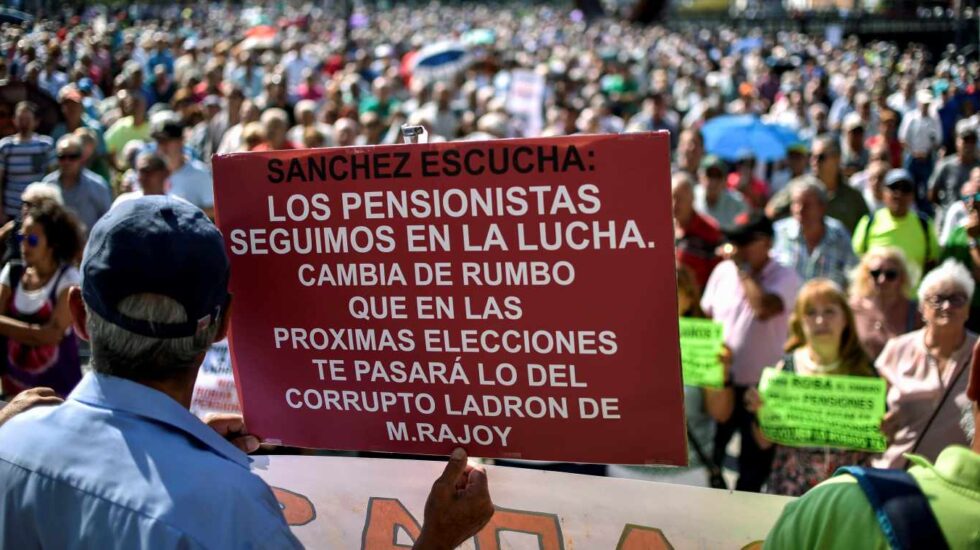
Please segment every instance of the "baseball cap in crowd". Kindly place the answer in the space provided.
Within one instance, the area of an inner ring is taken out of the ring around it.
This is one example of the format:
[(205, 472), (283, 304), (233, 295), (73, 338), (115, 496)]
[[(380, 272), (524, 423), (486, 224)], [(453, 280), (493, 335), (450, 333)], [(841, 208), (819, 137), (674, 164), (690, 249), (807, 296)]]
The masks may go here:
[(742, 213), (734, 219), (734, 224), (729, 228), (723, 231), (727, 239), (734, 245), (743, 245), (748, 244), (760, 237), (773, 237), (774, 233), (772, 222), (766, 217), (759, 213)]
[(853, 112), (845, 116), (842, 123), (842, 127), (845, 132), (849, 132), (859, 128), (864, 130), (864, 123), (860, 115), (860, 114)]
[(707, 173), (708, 170), (715, 169), (721, 171), (723, 176), (727, 171), (727, 166), (723, 160), (714, 155), (706, 155), (702, 160), (700, 166), (701, 171)]
[(914, 180), (909, 172), (904, 169), (899, 168), (889, 170), (886, 174), (884, 182), (886, 188), (909, 192), (914, 188)]
[(152, 121), (151, 130), (151, 137), (156, 140), (164, 141), (172, 139), (178, 139), (183, 137), (183, 125), (177, 117), (173, 116), (158, 116)]
[(918, 103), (923, 104), (931, 103), (934, 98), (932, 91), (928, 89), (921, 89), (916, 92), (916, 99)]
[(91, 79), (87, 77), (84, 77), (78, 80), (78, 89), (83, 93), (87, 93), (91, 92), (93, 84)]
[[(229, 261), (220, 232), (201, 210), (187, 202), (164, 196), (147, 196), (118, 204), (102, 217), (92, 229), (82, 262), (82, 295), (88, 307), (107, 321), (128, 331), (148, 337), (170, 339), (194, 336), (219, 321), (228, 304)], [(122, 314), (117, 309), (119, 303), (129, 296), (148, 293), (166, 296), (181, 304), (187, 312), (187, 321), (179, 323), (152, 323)]]
[(80, 103), (82, 102), (82, 96), (80, 92), (75, 87), (71, 86), (66, 86), (60, 91), (59, 96), (59, 102), (63, 103), (67, 101), (71, 102)]
[(792, 144), (787, 147), (787, 154), (799, 154), (804, 156), (809, 154), (809, 148), (806, 143), (801, 142), (797, 142)]

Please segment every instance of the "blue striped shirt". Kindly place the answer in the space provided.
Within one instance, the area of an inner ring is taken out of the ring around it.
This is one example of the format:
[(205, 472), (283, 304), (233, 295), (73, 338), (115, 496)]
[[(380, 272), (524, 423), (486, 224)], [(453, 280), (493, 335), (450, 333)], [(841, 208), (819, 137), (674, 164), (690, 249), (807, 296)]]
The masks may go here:
[(22, 140), (17, 134), (0, 139), (0, 168), (3, 174), (3, 212), (10, 217), (18, 216), (21, 206), (21, 194), (29, 184), (42, 180), (45, 175), (56, 166), (56, 158), (54, 142), (49, 136), (34, 134), (29, 140)]

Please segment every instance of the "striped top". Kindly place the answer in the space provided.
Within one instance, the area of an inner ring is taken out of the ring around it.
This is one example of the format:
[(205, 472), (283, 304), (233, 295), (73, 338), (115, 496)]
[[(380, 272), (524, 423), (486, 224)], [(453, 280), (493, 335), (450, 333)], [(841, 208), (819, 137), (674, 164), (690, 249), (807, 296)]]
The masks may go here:
[(56, 164), (55, 146), (53, 140), (47, 136), (35, 134), (28, 140), (22, 140), (17, 134), (0, 139), (0, 169), (3, 175), (3, 213), (14, 218), (19, 214), (21, 203), (21, 194), (29, 184), (41, 180)]

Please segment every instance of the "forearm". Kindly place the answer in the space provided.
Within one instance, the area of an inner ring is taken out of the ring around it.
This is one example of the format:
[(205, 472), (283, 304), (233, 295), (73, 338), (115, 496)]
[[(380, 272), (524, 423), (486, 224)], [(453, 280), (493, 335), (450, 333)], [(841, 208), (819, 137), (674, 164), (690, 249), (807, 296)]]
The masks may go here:
[(36, 346), (41, 345), (53, 345), (59, 343), (64, 335), (64, 330), (51, 325), (42, 325), (30, 324), (5, 316), (0, 315), (0, 336), (4, 336), (25, 344)]
[(766, 450), (770, 449), (773, 445), (773, 443), (765, 437), (759, 425), (757, 420), (753, 420), (752, 426), (753, 437), (761, 450)]
[(704, 388), (705, 407), (706, 411), (713, 420), (718, 423), (725, 423), (730, 419), (734, 410), (735, 400), (734, 388), (729, 387), (720, 389), (708, 388)]
[(762, 320), (766, 320), (780, 313), (783, 307), (781, 299), (777, 296), (771, 294), (767, 294), (758, 282), (753, 277), (746, 275), (741, 276), (742, 287), (750, 306), (757, 316)]

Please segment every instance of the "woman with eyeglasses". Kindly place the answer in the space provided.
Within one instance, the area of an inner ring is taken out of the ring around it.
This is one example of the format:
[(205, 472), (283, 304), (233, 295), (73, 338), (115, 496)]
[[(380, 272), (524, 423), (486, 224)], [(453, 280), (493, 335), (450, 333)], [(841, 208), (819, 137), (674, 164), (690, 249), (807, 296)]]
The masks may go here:
[(26, 389), (41, 386), (50, 387), (61, 396), (66, 396), (81, 378), (78, 344), (71, 326), (71, 316), (67, 297), (69, 288), (80, 284), (80, 275), (74, 264), (82, 248), (82, 241), (79, 223), (65, 208), (52, 201), (41, 201), (28, 207), (17, 234), (22, 260), (8, 262), (0, 273), (0, 334), (6, 341), (0, 350), (7, 365), (1, 379), (3, 395), (9, 398)]
[[(830, 279), (817, 278), (809, 281), (800, 289), (790, 321), (790, 333), (785, 346), (786, 355), (776, 368), (804, 377), (815, 377), (835, 375), (876, 377), (870, 360), (859, 343), (854, 318), (842, 289)], [(832, 476), (839, 467), (852, 464), (867, 465), (872, 457), (866, 452), (825, 447), (794, 447), (776, 444), (772, 471), (765, 487), (768, 493), (798, 497), (811, 488)], [(746, 392), (746, 409), (754, 414), (765, 405), (757, 389), (753, 388)], [(753, 434), (760, 447), (766, 449), (774, 446), (764, 435), (758, 425), (753, 424)]]
[(965, 327), (975, 284), (968, 270), (956, 261), (949, 259), (924, 277), (918, 291), (919, 307), (925, 322), (925, 328), (890, 339), (875, 364), (880, 375), (888, 382), (887, 411), (882, 423), (882, 431), (888, 439), (889, 447), (873, 464), (881, 468), (905, 468), (907, 461), (904, 453), (913, 453), (933, 461), (944, 448), (952, 444), (968, 444), (959, 423), (962, 408), (967, 405), (966, 389), (972, 350), (977, 341), (977, 335)]
[(891, 338), (921, 328), (922, 324), (916, 301), (910, 298), (912, 276), (903, 252), (895, 247), (874, 248), (863, 256), (859, 264), (852, 272), (849, 304), (854, 313), (859, 340), (865, 351), (872, 360), (876, 359)]

